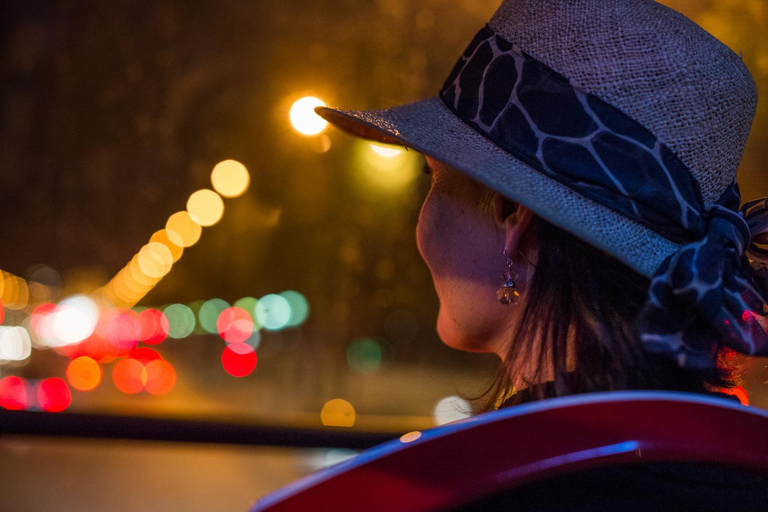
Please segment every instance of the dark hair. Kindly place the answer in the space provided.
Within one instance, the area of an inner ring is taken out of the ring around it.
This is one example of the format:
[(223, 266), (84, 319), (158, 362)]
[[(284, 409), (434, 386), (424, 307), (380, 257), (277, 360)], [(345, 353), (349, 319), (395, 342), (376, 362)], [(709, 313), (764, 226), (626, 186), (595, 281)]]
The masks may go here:
[[(526, 291), (527, 299), (522, 304), (521, 319), (513, 336), (507, 357), (496, 379), (484, 396), (486, 401), (481, 410), (495, 409), (509, 393), (514, 376), (519, 374), (521, 357), (536, 357), (538, 372), (545, 368), (554, 369), (554, 383), (549, 386), (531, 386), (532, 399), (596, 391), (639, 389), (673, 390), (704, 393), (734, 386), (735, 369), (723, 349), (719, 355), (719, 364), (714, 370), (698, 371), (682, 369), (671, 358), (643, 351), (636, 328), (636, 318), (647, 297), (649, 280), (610, 255), (534, 215), (530, 226), (538, 242), (538, 254), (535, 271)], [(539, 382), (547, 377), (541, 374), (531, 376), (532, 382)]]

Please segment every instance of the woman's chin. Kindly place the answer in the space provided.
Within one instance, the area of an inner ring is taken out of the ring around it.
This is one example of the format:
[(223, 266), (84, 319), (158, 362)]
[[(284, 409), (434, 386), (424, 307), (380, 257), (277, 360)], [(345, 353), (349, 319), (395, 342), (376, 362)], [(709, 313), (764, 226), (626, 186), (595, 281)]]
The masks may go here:
[(487, 340), (469, 336), (460, 329), (452, 317), (444, 312), (442, 306), (437, 318), (436, 329), (437, 334), (441, 341), (447, 346), (458, 350), (472, 352), (492, 352), (487, 341)]

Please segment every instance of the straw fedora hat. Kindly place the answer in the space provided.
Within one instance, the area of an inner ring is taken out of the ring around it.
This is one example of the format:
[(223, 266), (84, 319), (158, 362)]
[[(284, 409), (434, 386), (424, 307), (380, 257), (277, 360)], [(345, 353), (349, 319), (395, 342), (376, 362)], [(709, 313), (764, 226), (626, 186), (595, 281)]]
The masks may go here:
[[(757, 94), (753, 79), (740, 57), (685, 16), (651, 0), (505, 0), (466, 50), (438, 96), (383, 110), (365, 111), (318, 108), (316, 113), (341, 129), (370, 140), (403, 145), (448, 164), (615, 257), (646, 277), (652, 277), (665, 259), (702, 234), (686, 225), (686, 201), (697, 201), (700, 210), (710, 210), (732, 186), (756, 108)], [(689, 198), (681, 198), (679, 182), (690, 182)], [(658, 165), (675, 168), (671, 175), (656, 173)], [(618, 146), (622, 159), (610, 161)], [(677, 218), (673, 211), (679, 206), (683, 214)]]

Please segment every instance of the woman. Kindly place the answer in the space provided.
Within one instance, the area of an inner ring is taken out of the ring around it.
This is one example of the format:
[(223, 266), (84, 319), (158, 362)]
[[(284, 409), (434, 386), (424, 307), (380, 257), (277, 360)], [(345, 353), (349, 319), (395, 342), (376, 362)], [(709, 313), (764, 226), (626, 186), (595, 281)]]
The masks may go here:
[[(490, 404), (511, 403), (550, 396), (614, 389), (662, 389), (711, 393), (733, 385), (729, 354), (768, 354), (768, 336), (763, 328), (768, 310), (763, 255), (751, 242), (765, 227), (765, 202), (752, 202), (740, 211), (736, 172), (756, 107), (756, 90), (750, 74), (738, 56), (684, 16), (650, 0), (505, 0), (488, 25), (475, 36), (436, 97), (382, 111), (359, 112), (320, 108), (317, 113), (344, 130), (374, 140), (405, 145), (425, 154), (434, 180), (416, 231), (420, 250), (431, 271), (440, 302), (437, 330), (444, 343), (462, 350), (496, 352), (504, 362)], [(513, 389), (529, 389), (509, 399)]]

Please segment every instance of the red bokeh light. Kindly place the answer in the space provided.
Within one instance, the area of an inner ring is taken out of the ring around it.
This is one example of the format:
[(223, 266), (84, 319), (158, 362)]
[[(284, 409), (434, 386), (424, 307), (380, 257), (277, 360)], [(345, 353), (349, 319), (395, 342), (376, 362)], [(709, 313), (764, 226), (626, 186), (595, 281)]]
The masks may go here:
[(113, 381), (116, 387), (121, 391), (127, 394), (135, 394), (140, 392), (144, 388), (145, 370), (144, 366), (141, 361), (131, 358), (120, 360), (114, 367), (112, 374)]
[(71, 392), (66, 382), (62, 378), (55, 377), (42, 380), (37, 386), (37, 398), (39, 406), (44, 410), (48, 412), (59, 412), (65, 410), (71, 403)]
[(243, 377), (249, 375), (255, 369), (257, 362), (257, 356), (255, 350), (250, 346), (244, 343), (230, 343), (224, 350), (221, 357), (222, 364), (226, 372), (235, 377)]
[(0, 406), (9, 410), (24, 410), (27, 406), (27, 391), (28, 385), (25, 379), (14, 376), (8, 376), (0, 380)]
[(135, 349), (130, 352), (130, 358), (134, 359), (140, 362), (144, 365), (151, 361), (162, 359), (161, 355), (155, 350), (151, 348), (145, 347), (141, 347)]
[(103, 337), (100, 335), (95, 334), (86, 340), (81, 344), (85, 355), (101, 363), (107, 363), (113, 361), (120, 353), (119, 349), (113, 345)]
[(153, 308), (142, 311), (138, 316), (140, 332), (139, 340), (147, 344), (156, 344), (160, 343), (166, 339), (169, 329), (169, 323), (163, 312)]
[(130, 310), (120, 310), (116, 315), (111, 318), (106, 328), (106, 338), (121, 354), (129, 351), (136, 347), (141, 334), (137, 314)]
[(166, 361), (161, 359), (156, 359), (145, 364), (144, 369), (146, 373), (146, 381), (144, 389), (151, 394), (156, 395), (162, 395), (167, 393), (172, 390), (176, 382), (176, 373), (172, 365)]
[(4, 320), (5, 314), (5, 310), (2, 299), (0, 297), (0, 324), (2, 324)]
[(246, 310), (239, 307), (229, 307), (220, 314), (217, 320), (217, 331), (224, 340), (229, 343), (239, 343), (244, 342), (250, 337), (253, 332), (254, 324), (252, 317)]

